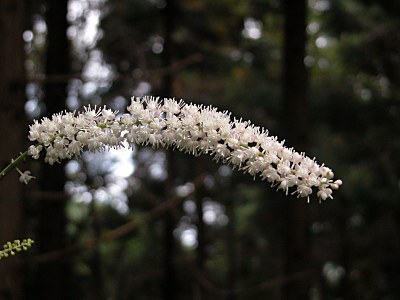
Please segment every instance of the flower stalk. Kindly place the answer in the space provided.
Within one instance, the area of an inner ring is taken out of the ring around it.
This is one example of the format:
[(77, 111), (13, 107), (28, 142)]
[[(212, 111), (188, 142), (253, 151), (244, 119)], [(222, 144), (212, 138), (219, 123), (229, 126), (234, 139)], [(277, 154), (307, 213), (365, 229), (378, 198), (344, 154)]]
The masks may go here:
[[(287, 147), (275, 137), (268, 135), (268, 131), (249, 122), (236, 119), (231, 120), (230, 112), (222, 112), (211, 106), (194, 105), (171, 99), (160, 100), (153, 97), (133, 98), (127, 109), (128, 112), (117, 117), (117, 113), (105, 108), (85, 107), (83, 112), (64, 112), (53, 115), (51, 119), (45, 117), (40, 121), (35, 120), (30, 127), (29, 138), (34, 144), (1, 172), (0, 179), (28, 156), (38, 160), (40, 153), (45, 152), (45, 162), (51, 165), (78, 155), (83, 151), (99, 151), (111, 148), (119, 148), (127, 144), (130, 148), (135, 144), (176, 149), (193, 155), (210, 154), (216, 160), (248, 173), (254, 177), (259, 176), (275, 187), (289, 193), (289, 189), (293, 189), (292, 194), (308, 198), (317, 189), (317, 196), (321, 201), (332, 197), (332, 192), (342, 184), (342, 180), (333, 180), (334, 175), (331, 169), (318, 163), (304, 154)], [(20, 182), (26, 182), (33, 177), (27, 172), (23, 173), (19, 171), (21, 175)]]
[(22, 251), (26, 251), (31, 247), (34, 242), (32, 239), (28, 238), (29, 239), (23, 239), (22, 242), (19, 240), (15, 240), (12, 242), (8, 242), (3, 245), (3, 250), (0, 251), (0, 260), (4, 258), (6, 258), (10, 256), (10, 255), (13, 256), (17, 253)]
[(26, 151), (22, 153), (14, 160), (13, 158), (11, 161), (0, 173), (0, 180), (8, 174), (12, 170), (17, 168), (17, 166), (27, 158), (29, 157), (28, 151)]

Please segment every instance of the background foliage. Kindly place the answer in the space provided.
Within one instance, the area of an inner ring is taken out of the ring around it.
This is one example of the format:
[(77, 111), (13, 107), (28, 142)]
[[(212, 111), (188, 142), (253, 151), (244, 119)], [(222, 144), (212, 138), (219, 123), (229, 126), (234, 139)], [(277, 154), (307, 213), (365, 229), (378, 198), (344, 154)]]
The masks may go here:
[[(270, 133), (287, 139), (287, 144), (329, 165), (345, 183), (334, 199), (320, 204), (314, 199), (308, 204), (294, 196), (285, 198), (266, 183), (217, 164), (207, 157), (194, 158), (167, 150), (138, 147), (133, 151), (86, 154), (57, 168), (44, 166), (40, 161), (26, 164), (39, 179), (28, 186), (8, 185), (6, 181), (0, 182), (0, 207), (3, 242), (27, 235), (35, 240), (33, 248), (26, 254), (0, 262), (0, 299), (295, 299), (348, 299), (398, 299), (400, 295), (400, 240), (398, 235), (400, 215), (399, 103), (400, 89), (400, 5), (395, 1), (360, 0), (311, 0), (307, 1), (306, 39), (298, 46), (306, 49), (305, 57), (284, 40), (298, 39), (284, 30), (289, 21), (301, 21), (301, 16), (287, 10), (294, 1), (264, 0), (241, 1), (121, 0), (18, 1), (5, 0), (0, 15), (2, 21), (14, 15), (15, 32), (1, 25), (0, 38), (4, 41), (0, 56), (1, 120), (15, 120), (16, 126), (1, 126), (1, 137), (14, 136), (20, 140), (10, 140), (10, 147), (15, 153), (0, 152), (2, 164), (25, 148), (27, 125), (33, 119), (65, 109), (78, 109), (87, 104), (106, 105), (123, 112), (131, 96), (155, 95), (170, 96), (190, 102), (211, 104), (268, 129)], [(307, 72), (300, 84), (306, 93), (287, 100), (288, 87), (285, 73), (302, 74), (301, 69), (290, 69), (285, 53), (303, 59)], [(13, 76), (6, 60), (25, 66), (24, 71)], [(11, 51), (12, 45), (24, 52)]]

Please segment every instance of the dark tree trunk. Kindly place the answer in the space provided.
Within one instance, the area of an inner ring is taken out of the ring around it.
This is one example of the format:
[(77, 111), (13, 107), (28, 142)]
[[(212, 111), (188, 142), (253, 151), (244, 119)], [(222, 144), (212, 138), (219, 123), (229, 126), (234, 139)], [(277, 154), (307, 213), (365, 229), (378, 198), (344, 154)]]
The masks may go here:
[[(175, 0), (166, 0), (166, 6), (164, 10), (164, 48), (162, 54), (162, 63), (164, 67), (170, 66), (173, 62), (173, 41), (172, 37), (175, 27), (175, 15), (176, 13)], [(161, 92), (163, 97), (173, 97), (173, 74), (168, 72), (162, 77), (162, 81)]]
[[(305, 151), (307, 146), (307, 126), (308, 121), (307, 114), (307, 74), (304, 62), (306, 42), (306, 24), (307, 0), (285, 0), (284, 5), (285, 22), (284, 31), (283, 101), (283, 112), (282, 118), (284, 133), (288, 146), (293, 146), (301, 151)], [(309, 236), (308, 232), (309, 214), (309, 208), (303, 199), (294, 199), (291, 197), (283, 200), (284, 232), (284, 238), (283, 251), (285, 251), (285, 264), (284, 269), (285, 275), (291, 278), (284, 286), (283, 293), (285, 299), (309, 299), (309, 292), (311, 279), (308, 272), (310, 267), (309, 250)]]
[[(195, 266), (202, 275), (204, 272), (206, 260), (206, 225), (204, 221), (203, 200), (206, 195), (205, 188), (203, 184), (198, 184), (196, 188), (194, 196), (196, 205), (196, 213), (197, 219), (196, 223), (197, 229), (197, 237), (196, 260), (196, 266)], [(204, 289), (198, 282), (194, 282), (193, 299), (197, 299), (199, 300), (207, 298)], [(194, 171), (195, 178), (192, 179), (196, 181), (196, 178), (202, 177), (202, 173), (204, 173), (204, 167), (201, 159), (197, 158), (195, 162)]]
[(227, 230), (226, 242), (228, 270), (227, 271), (227, 289), (232, 292), (228, 294), (225, 299), (230, 300), (236, 300), (237, 298), (234, 291), (237, 287), (237, 262), (236, 264), (237, 259), (236, 242), (237, 239), (235, 231), (235, 227), (237, 224), (236, 219), (235, 202), (234, 204), (235, 197), (230, 192), (227, 197), (226, 206), (226, 213), (229, 219), (226, 230)]
[[(91, 292), (90, 290), (91, 297), (90, 299), (102, 300), (107, 299), (106, 286), (105, 278), (103, 272), (103, 264), (102, 255), (100, 249), (100, 244), (96, 243), (93, 247), (88, 263), (90, 267), (92, 275), (91, 278)], [(99, 217), (99, 212), (97, 211), (96, 202), (94, 199), (90, 204), (90, 213), (91, 219), (90, 224), (95, 238), (99, 238), (102, 233), (101, 221)]]
[[(64, 248), (66, 245), (66, 222), (65, 207), (67, 198), (64, 192), (65, 177), (63, 164), (56, 164), (52, 166), (44, 163), (42, 179), (40, 184), (42, 195), (39, 206), (38, 246), (43, 254), (49, 251)], [(68, 25), (66, 20), (68, 0), (53, 1), (49, 0), (47, 4), (46, 20), (48, 29), (46, 59), (45, 68), (47, 76), (66, 74), (70, 73), (69, 64), (69, 44), (66, 36), (66, 32)], [(37, 293), (31, 296), (35, 299), (71, 299), (70, 272), (70, 263), (64, 260), (45, 263), (40, 265), (36, 283), (37, 289)], [(65, 101), (67, 94), (66, 90), (67, 84), (63, 82), (49, 82), (45, 83), (44, 89), (45, 95), (44, 101), (46, 109), (46, 115), (50, 117), (54, 113), (59, 112), (65, 109)]]
[(283, 127), (285, 131), (285, 138), (288, 145), (295, 145), (300, 150), (307, 146), (308, 109), (307, 98), (308, 80), (307, 71), (304, 63), (306, 44), (306, 35), (307, 1), (303, 0), (286, 0), (284, 3), (285, 23), (284, 30), (284, 46), (283, 53), (284, 57), (283, 74)]
[[(177, 273), (174, 261), (176, 249), (175, 240), (173, 234), (177, 221), (171, 208), (171, 211), (167, 212), (164, 218), (164, 272), (162, 288), (163, 298), (165, 300), (170, 300), (177, 299)], [(174, 0), (167, 0), (165, 9), (164, 10), (164, 49), (162, 54), (163, 66), (168, 67), (172, 62), (172, 50), (173, 44), (172, 39), (172, 35), (174, 28), (174, 22), (175, 6)], [(173, 179), (175, 175), (174, 164), (174, 153), (170, 150), (166, 150), (168, 165), (168, 177), (164, 188), (165, 202), (172, 195), (173, 183)], [(165, 97), (171, 97), (173, 88), (173, 78), (172, 74), (165, 74), (162, 79), (161, 94)]]
[[(27, 133), (25, 116), (23, 108), (25, 99), (24, 80), (24, 48), (22, 37), (25, 19), (25, 0), (1, 0), (0, 5), (0, 121), (0, 168), (2, 169), (25, 148), (26, 133)], [(17, 171), (13, 171), (0, 181), (0, 247), (4, 243), (21, 237), (21, 193), (23, 186), (18, 180)], [(18, 266), (15, 262), (20, 258), (18, 256), (1, 261), (0, 274), (0, 299), (21, 299), (21, 273), (19, 273)]]

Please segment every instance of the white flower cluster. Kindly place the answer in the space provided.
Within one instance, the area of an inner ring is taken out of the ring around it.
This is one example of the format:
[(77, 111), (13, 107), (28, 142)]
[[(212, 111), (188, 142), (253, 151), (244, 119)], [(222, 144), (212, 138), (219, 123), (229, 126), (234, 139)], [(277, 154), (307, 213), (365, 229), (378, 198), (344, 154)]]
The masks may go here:
[(28, 154), (37, 160), (42, 150), (46, 151), (45, 162), (51, 164), (78, 155), (84, 150), (95, 151), (121, 147), (123, 142), (130, 144), (150, 145), (154, 147), (172, 147), (194, 155), (207, 154), (213, 155), (215, 160), (231, 165), (248, 173), (253, 176), (260, 175), (262, 179), (266, 180), (278, 188), (287, 192), (293, 186), (298, 197), (309, 197), (314, 189), (318, 189), (317, 196), (323, 200), (332, 197), (332, 190), (337, 189), (342, 184), (341, 180), (332, 181), (334, 173), (327, 167), (318, 165), (315, 160), (286, 147), (274, 137), (269, 136), (267, 131), (248, 122), (244, 122), (236, 119), (232, 121), (229, 113), (220, 111), (210, 106), (206, 107), (192, 104), (186, 104), (182, 101), (178, 102), (173, 99), (165, 99), (160, 102), (158, 98), (150, 97), (132, 98), (131, 105), (127, 108), (128, 112), (117, 118), (117, 113), (105, 108), (100, 109), (88, 107), (82, 112), (76, 113), (66, 112), (53, 115), (52, 119), (44, 118), (40, 122), (36, 121), (30, 127), (29, 139), (37, 144), (29, 147)]

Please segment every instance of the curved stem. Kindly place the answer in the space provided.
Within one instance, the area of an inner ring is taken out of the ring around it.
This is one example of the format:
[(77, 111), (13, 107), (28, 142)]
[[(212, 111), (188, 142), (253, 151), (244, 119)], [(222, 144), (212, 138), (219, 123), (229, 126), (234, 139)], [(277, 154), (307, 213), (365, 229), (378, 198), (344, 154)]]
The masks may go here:
[(26, 152), (21, 153), (16, 159), (11, 161), (11, 163), (6, 166), (0, 173), (0, 180), (4, 178), (3, 177), (12, 170), (14, 169), (23, 161), (28, 157), (28, 151), (24, 151)]

